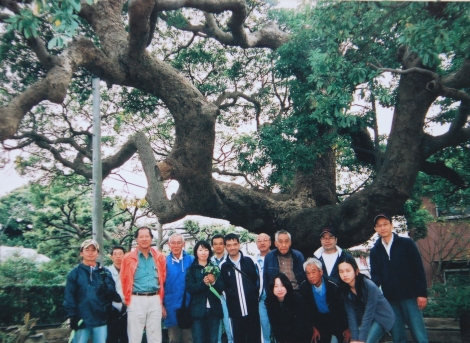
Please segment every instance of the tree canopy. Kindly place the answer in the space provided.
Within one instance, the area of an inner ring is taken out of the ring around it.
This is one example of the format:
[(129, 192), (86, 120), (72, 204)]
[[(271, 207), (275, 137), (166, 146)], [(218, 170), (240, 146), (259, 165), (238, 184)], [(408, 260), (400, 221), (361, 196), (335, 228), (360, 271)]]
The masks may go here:
[[(161, 223), (172, 222), (191, 213), (225, 219), (254, 233), (290, 230), (297, 248), (308, 254), (319, 244), (318, 233), (322, 226), (333, 225), (339, 229), (340, 241), (345, 247), (363, 242), (373, 233), (372, 220), (378, 212), (409, 215), (414, 210), (404, 204), (411, 197), (418, 174), (441, 178), (457, 193), (467, 189), (469, 174), (458, 167), (468, 153), (470, 130), (468, 125), (470, 73), (469, 3), (307, 1), (297, 10), (276, 9), (268, 2), (257, 0), (146, 1), (142, 0), (71, 0), (31, 1), (0, 0), (0, 21), (3, 28), (1, 48), (0, 136), (4, 151), (23, 149), (32, 157), (16, 161), (19, 168), (26, 172), (77, 174), (91, 179), (91, 76), (98, 76), (107, 86), (102, 95), (103, 158), (103, 178), (137, 157), (149, 183), (146, 199)], [(378, 108), (392, 109), (393, 119), (390, 135), (378, 135)], [(169, 180), (177, 180), (179, 189), (170, 199), (164, 191)], [(434, 123), (445, 125), (447, 132), (436, 136), (428, 129)]]

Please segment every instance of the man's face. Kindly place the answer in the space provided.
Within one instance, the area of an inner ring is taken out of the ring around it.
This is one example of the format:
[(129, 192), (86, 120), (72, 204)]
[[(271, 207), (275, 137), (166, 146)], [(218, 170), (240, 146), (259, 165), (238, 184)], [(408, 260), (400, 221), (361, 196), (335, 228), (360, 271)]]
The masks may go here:
[(269, 251), (270, 249), (271, 241), (270, 237), (266, 234), (263, 233), (258, 235), (256, 242), (258, 249), (260, 252), (261, 253), (265, 253)]
[(169, 245), (171, 251), (173, 255), (177, 258), (179, 258), (181, 255), (183, 248), (183, 244), (184, 244), (182, 236), (176, 235), (178, 236), (173, 236), (170, 238)]
[(240, 243), (235, 239), (231, 240), (228, 240), (225, 244), (225, 246), (229, 255), (232, 257), (236, 257), (238, 255), (240, 248)]
[(136, 240), (138, 245), (140, 249), (144, 249), (145, 250), (151, 248), (152, 238), (150, 234), (148, 229), (142, 229), (140, 230)]
[(98, 256), (98, 251), (94, 245), (91, 245), (88, 247), (81, 250), (80, 255), (83, 259), (84, 264), (89, 265), (94, 265)]
[(278, 239), (275, 243), (275, 245), (281, 254), (283, 255), (287, 254), (290, 248), (291, 244), (291, 240), (290, 240), (288, 235), (286, 234), (280, 234), (278, 235)]
[(323, 270), (319, 269), (315, 264), (310, 264), (306, 266), (305, 270), (306, 276), (310, 284), (314, 285), (318, 287), (321, 285), (322, 280)]
[(212, 246), (214, 254), (218, 255), (219, 256), (223, 254), (225, 249), (224, 241), (223, 238), (214, 238), (213, 241)]
[(112, 260), (114, 265), (119, 269), (120, 269), (124, 255), (124, 254), (123, 250), (119, 249), (114, 249), (111, 255), (111, 260)]
[(392, 232), (393, 226), (389, 220), (385, 218), (382, 217), (377, 220), (375, 225), (374, 228), (375, 230), (381, 237), (386, 239), (392, 236)]
[(329, 251), (335, 249), (337, 242), (337, 238), (329, 233), (325, 233), (320, 237), (321, 244), (324, 249), (325, 250)]

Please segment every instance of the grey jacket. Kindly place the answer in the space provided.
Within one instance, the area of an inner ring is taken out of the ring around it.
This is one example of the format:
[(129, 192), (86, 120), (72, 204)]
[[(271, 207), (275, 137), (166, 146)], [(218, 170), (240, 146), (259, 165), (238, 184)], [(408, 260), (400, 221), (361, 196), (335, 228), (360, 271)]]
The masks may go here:
[[(349, 291), (349, 292), (345, 298), (345, 304), (351, 336), (351, 340), (367, 341), (366, 340), (372, 324), (374, 320), (388, 332), (392, 329), (395, 319), (394, 313), (390, 305), (376, 285), (371, 280), (366, 277), (363, 278), (362, 295), (360, 298)], [(356, 279), (356, 284), (358, 284), (358, 279)]]

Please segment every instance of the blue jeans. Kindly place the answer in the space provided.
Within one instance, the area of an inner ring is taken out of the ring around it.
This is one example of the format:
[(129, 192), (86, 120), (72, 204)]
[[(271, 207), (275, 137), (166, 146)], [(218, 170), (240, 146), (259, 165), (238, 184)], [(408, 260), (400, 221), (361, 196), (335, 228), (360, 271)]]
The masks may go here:
[(194, 319), (193, 324), (191, 329), (192, 331), (193, 343), (217, 343), (220, 322), (220, 318), (219, 318), (212, 314), (210, 308), (206, 308), (204, 316), (202, 318)]
[(385, 335), (386, 331), (382, 326), (375, 321), (374, 320), (369, 331), (366, 342), (364, 343), (378, 343), (383, 336)]
[(407, 299), (396, 301), (389, 301), (392, 308), (395, 314), (395, 323), (391, 331), (393, 340), (394, 343), (406, 343), (407, 339), (406, 337), (405, 322), (410, 330), (414, 342), (421, 343), (428, 343), (426, 331), (422, 314), (417, 305), (417, 301), (414, 297), (413, 299)]
[(93, 343), (106, 343), (107, 333), (107, 325), (97, 327), (80, 329), (75, 332), (75, 337), (74, 335), (73, 343), (87, 343), (90, 336), (92, 336), (92, 339)]
[(233, 343), (233, 339), (231, 323), (229, 316), (227, 307), (226, 302), (226, 300), (222, 297), (221, 301), (224, 317), (222, 321), (220, 321), (220, 325), (218, 335), (218, 343), (222, 343), (222, 338), (223, 328), (225, 328), (226, 336), (227, 334), (227, 339), (228, 343)]
[(266, 296), (266, 292), (264, 290), (259, 303), (259, 313), (262, 333), (263, 343), (270, 343), (271, 328), (267, 312), (267, 309), (265, 303)]

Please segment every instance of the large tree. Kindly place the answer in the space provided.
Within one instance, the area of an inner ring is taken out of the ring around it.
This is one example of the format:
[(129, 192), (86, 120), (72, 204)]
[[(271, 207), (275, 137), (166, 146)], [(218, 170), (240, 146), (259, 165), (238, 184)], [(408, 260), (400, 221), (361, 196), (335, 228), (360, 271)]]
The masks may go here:
[[(431, 157), (445, 149), (468, 146), (470, 131), (468, 125), (470, 73), (469, 46), (469, 5), (465, 3), (392, 3), (314, 2), (296, 11), (273, 10), (269, 4), (259, 0), (101, 0), (97, 1), (61, 0), (43, 1), (0, 0), (0, 20), (5, 23), (2, 48), (2, 87), (0, 114), (0, 136), (6, 150), (29, 149), (42, 158), (22, 163), (44, 170), (54, 168), (90, 177), (91, 142), (93, 138), (89, 127), (79, 123), (81, 118), (89, 118), (89, 82), (91, 73), (107, 83), (104, 114), (106, 156), (103, 161), (103, 177), (107, 177), (137, 154), (148, 181), (147, 201), (161, 223), (171, 222), (190, 214), (222, 218), (256, 233), (287, 229), (292, 233), (296, 247), (309, 254), (318, 244), (318, 232), (323, 225), (336, 225), (340, 231), (341, 245), (348, 246), (362, 242), (373, 232), (371, 222), (376, 213), (403, 214), (419, 171), (445, 178), (461, 189), (467, 186), (465, 180), (442, 160)], [(378, 135), (377, 106), (393, 108), (393, 123), (389, 136)], [(365, 173), (368, 177), (355, 189), (344, 193), (340, 180), (346, 173)], [(426, 128), (431, 121), (450, 124), (446, 133), (434, 137)], [(179, 190), (170, 198), (166, 197), (165, 186), (168, 180), (178, 180)], [(246, 123), (253, 123), (256, 132), (243, 135), (232, 133)], [(245, 178), (244, 184), (221, 181), (219, 175)], [(386, 85), (380, 75), (387, 72), (392, 73)], [(440, 106), (439, 115), (430, 113), (431, 106)], [(54, 159), (44, 164), (44, 155)]]

